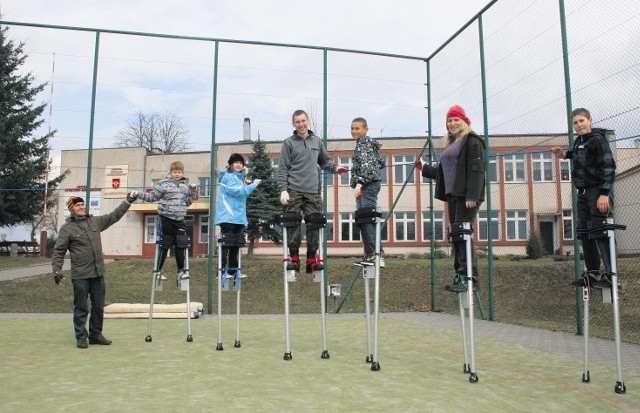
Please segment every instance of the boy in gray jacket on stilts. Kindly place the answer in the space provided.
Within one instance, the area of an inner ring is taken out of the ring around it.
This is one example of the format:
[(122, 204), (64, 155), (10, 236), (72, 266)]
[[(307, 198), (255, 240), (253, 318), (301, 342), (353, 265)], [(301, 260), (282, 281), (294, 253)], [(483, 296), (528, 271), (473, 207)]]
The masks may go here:
[[(170, 164), (170, 176), (159, 182), (150, 193), (139, 192), (137, 198), (149, 202), (159, 201), (158, 208), (158, 213), (160, 221), (160, 230), (156, 237), (162, 237), (161, 250), (157, 270), (161, 271), (171, 245), (177, 245), (178, 237), (187, 237), (186, 226), (184, 218), (187, 212), (187, 208), (193, 203), (196, 193), (196, 184), (187, 184), (187, 180), (184, 176), (184, 164), (178, 160)], [(177, 269), (177, 282), (186, 277), (184, 269), (185, 257), (185, 248), (175, 248)], [(162, 276), (163, 280), (167, 278)]]

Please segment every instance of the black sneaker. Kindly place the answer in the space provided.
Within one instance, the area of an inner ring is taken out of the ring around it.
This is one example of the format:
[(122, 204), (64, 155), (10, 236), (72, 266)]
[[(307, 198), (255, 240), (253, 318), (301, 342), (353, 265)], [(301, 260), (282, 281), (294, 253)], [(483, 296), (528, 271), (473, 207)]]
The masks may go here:
[(322, 261), (319, 260), (315, 258), (307, 258), (306, 265), (306, 274), (310, 274), (315, 271), (320, 271), (324, 269), (324, 265), (323, 265)]
[(83, 349), (87, 349), (88, 347), (88, 342), (86, 337), (81, 338), (77, 339), (77, 348)]
[(588, 286), (594, 287), (599, 281), (600, 276), (599, 272), (595, 272), (583, 273), (582, 278), (572, 281), (570, 285), (577, 287), (590, 287)]
[(98, 336), (93, 338), (90, 338), (89, 340), (89, 344), (95, 345), (94, 344), (104, 345), (108, 345), (112, 344), (112, 341), (105, 338), (102, 334)]
[[(467, 283), (464, 276), (460, 274), (456, 274), (453, 278), (453, 283), (445, 286), (445, 289), (450, 292), (459, 293), (467, 292)], [(479, 291), (479, 284), (477, 278), (473, 277), (473, 291), (475, 292)]]
[(291, 257), (291, 258), (287, 264), (287, 266), (286, 268), (288, 271), (293, 270), (297, 272), (299, 271), (300, 267), (300, 263), (298, 255), (293, 257)]
[(611, 281), (606, 274), (602, 274), (600, 279), (593, 282), (592, 283), (592, 287), (598, 289), (603, 289), (607, 288), (611, 289), (612, 287), (612, 283)]

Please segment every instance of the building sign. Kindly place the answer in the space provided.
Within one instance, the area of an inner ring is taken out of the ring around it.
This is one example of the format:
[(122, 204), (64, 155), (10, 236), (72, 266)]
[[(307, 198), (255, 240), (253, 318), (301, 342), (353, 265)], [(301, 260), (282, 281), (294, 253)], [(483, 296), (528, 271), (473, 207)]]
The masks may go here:
[(103, 195), (105, 199), (124, 198), (128, 192), (128, 182), (127, 178), (128, 174), (128, 165), (113, 165), (105, 167), (105, 183), (103, 191)]
[(101, 199), (101, 195), (102, 195), (100, 191), (91, 190), (90, 195), (90, 201), (88, 206), (86, 203), (86, 190), (66, 190), (64, 193), (64, 217), (65, 219), (70, 216), (71, 213), (67, 207), (67, 203), (70, 198), (76, 196), (83, 198), (85, 201), (85, 211), (92, 215), (96, 216), (100, 215)]

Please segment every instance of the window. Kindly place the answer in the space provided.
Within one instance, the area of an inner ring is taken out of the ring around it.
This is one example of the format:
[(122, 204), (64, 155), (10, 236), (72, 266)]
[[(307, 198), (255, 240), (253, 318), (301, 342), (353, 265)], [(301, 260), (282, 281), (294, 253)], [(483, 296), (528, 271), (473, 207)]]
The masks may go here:
[(571, 180), (571, 167), (570, 160), (560, 160), (560, 169), (561, 181), (564, 182), (570, 182)]
[(504, 164), (505, 182), (526, 182), (525, 154), (516, 154), (514, 155), (508, 155), (504, 156)]
[[(489, 239), (488, 236), (489, 232), (488, 215), (487, 211), (478, 211), (478, 222), (479, 232), (478, 239), (485, 241)], [(495, 241), (500, 239), (500, 230), (499, 211), (493, 209), (491, 212), (491, 239)]]
[(199, 242), (202, 243), (208, 243), (209, 233), (209, 216), (207, 215), (201, 215), (199, 218)]
[(416, 241), (416, 212), (395, 212), (395, 237), (396, 241)]
[[(348, 156), (340, 156), (339, 159), (339, 167), (344, 167), (350, 170), (352, 166), (351, 163), (351, 158)], [(351, 172), (348, 172), (338, 177), (340, 186), (349, 186), (350, 182)]]
[(198, 189), (199, 197), (210, 197), (210, 188), (211, 190), (210, 181), (210, 177), (199, 177), (198, 180), (198, 184), (199, 188)]
[(278, 169), (279, 163), (280, 158), (278, 157), (273, 157), (275, 158), (271, 158), (271, 163), (273, 170), (272, 178), (277, 180)]
[(325, 232), (327, 239), (327, 241), (333, 241), (334, 239), (334, 217), (333, 213), (327, 213), (326, 215), (327, 223), (325, 228)]
[(527, 229), (527, 210), (513, 210), (511, 211), (506, 211), (506, 215), (507, 237), (508, 240), (527, 240), (528, 236)]
[(156, 243), (156, 229), (157, 215), (145, 215), (145, 243)]
[(358, 228), (355, 224), (353, 213), (341, 213), (341, 241), (360, 241), (360, 233)]
[(491, 183), (495, 183), (499, 182), (498, 178), (497, 157), (490, 157), (489, 162), (489, 168), (488, 173), (489, 179)]
[(430, 212), (423, 212), (422, 215), (423, 228), (423, 232), (422, 236), (424, 241), (430, 241), (432, 230), (434, 233), (436, 241), (440, 240), (444, 240), (444, 211), (434, 211), (434, 219), (432, 224), (430, 217)]
[[(403, 184), (407, 179), (409, 173), (414, 167), (415, 159), (415, 155), (393, 155), (394, 171), (394, 183)], [(407, 183), (415, 183), (415, 172)]]
[(553, 166), (552, 153), (548, 152), (543, 153), (535, 153), (531, 155), (532, 159), (533, 177), (534, 182), (553, 182)]
[(570, 209), (568, 210), (563, 210), (563, 239), (566, 240), (572, 240), (573, 238), (573, 219), (572, 210)]
[[(380, 175), (381, 185), (387, 185), (388, 183), (388, 167), (385, 165), (380, 171)], [(384, 159), (385, 160), (385, 164), (387, 164), (388, 161), (386, 156), (382, 155), (381, 155)]]

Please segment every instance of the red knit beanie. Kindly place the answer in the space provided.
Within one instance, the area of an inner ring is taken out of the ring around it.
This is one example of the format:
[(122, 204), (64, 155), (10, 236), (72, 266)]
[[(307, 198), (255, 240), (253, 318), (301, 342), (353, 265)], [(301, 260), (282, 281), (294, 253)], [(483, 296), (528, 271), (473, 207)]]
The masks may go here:
[(470, 119), (467, 117), (465, 112), (463, 108), (457, 105), (453, 105), (448, 111), (446, 115), (447, 120), (452, 117), (456, 117), (462, 119), (468, 125), (472, 124), (471, 123)]

